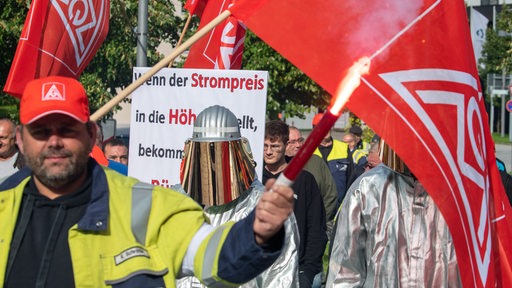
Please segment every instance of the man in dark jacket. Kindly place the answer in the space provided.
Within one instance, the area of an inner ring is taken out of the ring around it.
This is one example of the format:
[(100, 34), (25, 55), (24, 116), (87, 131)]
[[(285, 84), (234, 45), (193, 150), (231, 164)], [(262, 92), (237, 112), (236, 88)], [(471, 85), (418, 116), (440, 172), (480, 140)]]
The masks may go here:
[[(321, 273), (322, 269), (322, 258), (327, 241), (326, 228), (326, 220), (325, 211), (322, 198), (317, 184), (313, 175), (306, 171), (302, 171), (295, 181), (292, 187), (298, 197), (295, 201), (294, 212), (297, 221), (300, 238), (299, 253), (299, 275), (300, 287), (311, 287), (313, 280), (317, 274)], [(285, 154), (289, 136), (289, 129), (287, 124), (281, 121), (268, 121), (265, 128), (264, 155), (265, 168), (263, 172), (263, 183), (272, 178), (277, 178), (288, 165), (285, 158)]]

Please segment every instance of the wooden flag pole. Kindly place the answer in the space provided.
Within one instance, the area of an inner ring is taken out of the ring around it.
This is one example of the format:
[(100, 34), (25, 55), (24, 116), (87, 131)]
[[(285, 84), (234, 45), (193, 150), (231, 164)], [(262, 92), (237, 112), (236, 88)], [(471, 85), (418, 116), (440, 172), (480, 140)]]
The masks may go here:
[[(180, 46), (187, 31), (192, 18), (192, 14), (190, 12), (189, 14), (179, 39), (177, 45), (178, 48)], [(171, 68), (173, 64), (175, 59), (173, 59), (169, 62), (168, 67), (169, 68)]]
[(132, 83), (94, 113), (90, 117), (90, 121), (96, 121), (98, 120), (107, 113), (116, 105), (129, 95), (146, 81), (160, 70), (166, 67), (168, 63), (174, 59), (186, 50), (192, 45), (204, 36), (211, 30), (225, 20), (231, 15), (231, 11), (226, 10), (193, 35), (181, 45), (176, 47), (174, 51), (166, 57), (160, 61), (144, 74), (139, 77), (136, 81)]

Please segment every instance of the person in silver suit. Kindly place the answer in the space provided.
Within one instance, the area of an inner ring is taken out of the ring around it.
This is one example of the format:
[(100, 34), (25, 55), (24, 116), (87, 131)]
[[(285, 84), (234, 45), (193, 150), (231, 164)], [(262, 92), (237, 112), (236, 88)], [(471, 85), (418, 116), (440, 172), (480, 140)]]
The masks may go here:
[(385, 144), (381, 142), (379, 154), (383, 163), (377, 165), (360, 176), (350, 187), (337, 215), (335, 229), (335, 235), (332, 244), (326, 287), (462, 287), (461, 279), (451, 234), (443, 217), (432, 199), (422, 185), (407, 168), (402, 160)]
[[(213, 226), (218, 226), (230, 221), (235, 221), (244, 217), (253, 210), (264, 191), (264, 185), (256, 178), (255, 165), (248, 140), (241, 135), (237, 117), (228, 109), (222, 106), (216, 105), (207, 108), (199, 113), (194, 124), (192, 137), (185, 142), (185, 152), (180, 173), (181, 189), (204, 207), (204, 211)], [(279, 288), (298, 287), (298, 256), (299, 236), (295, 218), (292, 214), (285, 223), (286, 243), (282, 253), (272, 266), (251, 281), (241, 286), (245, 288), (252, 287), (274, 287)], [(176, 284), (178, 288), (203, 287), (197, 279), (193, 277), (178, 278)]]

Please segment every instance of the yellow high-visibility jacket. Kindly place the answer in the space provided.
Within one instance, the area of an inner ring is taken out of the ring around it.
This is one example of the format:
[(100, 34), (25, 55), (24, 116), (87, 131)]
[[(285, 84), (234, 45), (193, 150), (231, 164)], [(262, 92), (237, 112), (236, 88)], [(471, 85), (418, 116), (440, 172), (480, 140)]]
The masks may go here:
[[(68, 231), (68, 239), (73, 267), (74, 279), (76, 287), (107, 287), (119, 285), (126, 287), (153, 287), (175, 287), (176, 276), (193, 274), (207, 285), (236, 286), (251, 279), (273, 263), (280, 253), (279, 249), (263, 249), (255, 243), (253, 230), (254, 212), (244, 219), (236, 223), (231, 222), (215, 228), (208, 225), (202, 209), (193, 199), (176, 191), (157, 186), (154, 187), (95, 164), (92, 173), (92, 195), (84, 216)], [(0, 287), (3, 287), (10, 248), (24, 189), (31, 176), (31, 171), (23, 169), (4, 181), (0, 186)], [(284, 239), (284, 231), (276, 239), (282, 243)], [(245, 259), (246, 262), (233, 263), (233, 259)]]
[[(337, 191), (338, 195), (338, 202), (337, 206), (339, 206), (345, 195), (347, 188), (347, 182), (350, 175), (346, 175), (349, 171), (349, 167), (351, 159), (349, 158), (348, 149), (348, 145), (345, 143), (335, 139), (333, 139), (332, 149), (329, 154), (325, 160), (333, 177), (336, 184)], [(317, 147), (314, 153), (322, 158), (322, 154)]]

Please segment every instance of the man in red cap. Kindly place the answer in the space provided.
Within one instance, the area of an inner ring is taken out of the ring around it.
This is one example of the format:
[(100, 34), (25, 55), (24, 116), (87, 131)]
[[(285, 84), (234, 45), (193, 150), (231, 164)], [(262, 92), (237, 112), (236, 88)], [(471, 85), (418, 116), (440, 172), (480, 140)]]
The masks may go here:
[(231, 222), (215, 228), (208, 224), (201, 207), (192, 199), (176, 191), (139, 182), (100, 165), (89, 156), (96, 139), (96, 126), (89, 119), (89, 109), (85, 90), (79, 82), (71, 78), (53, 76), (31, 81), (26, 86), (20, 104), (20, 119), (23, 126), (17, 129), (16, 134), (20, 149), (26, 158), (27, 167), (7, 178), (0, 187), (0, 287), (101, 287), (118, 285), (125, 287), (174, 287), (177, 275), (194, 275), (208, 286), (224, 284), (239, 285), (258, 275), (278, 258), (286, 238), (283, 223), (293, 211), (293, 189), (268, 183), (266, 189), (274, 192), (263, 194), (256, 208), (245, 218), (235, 223)]

